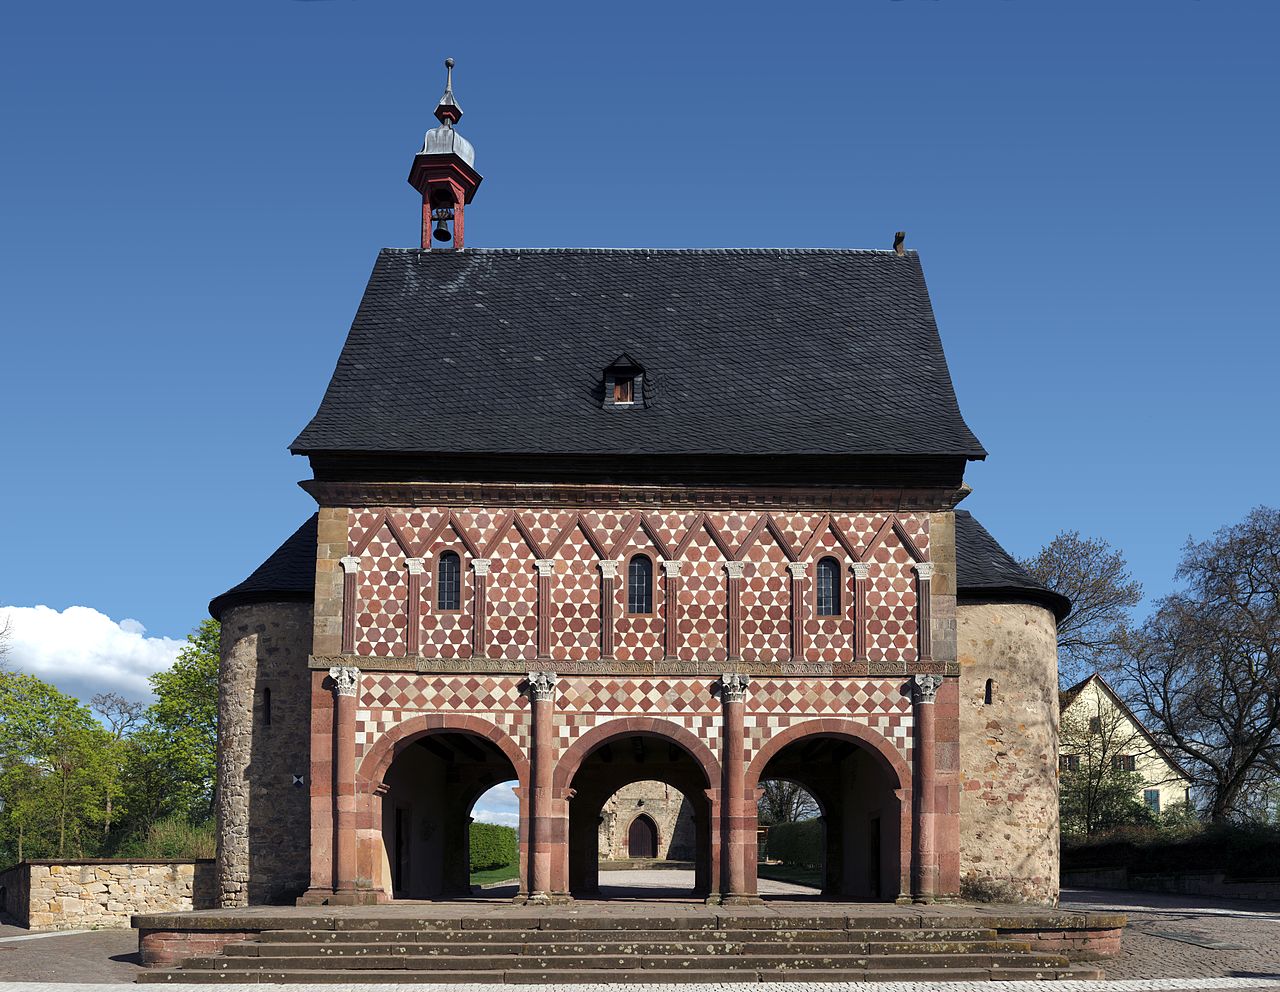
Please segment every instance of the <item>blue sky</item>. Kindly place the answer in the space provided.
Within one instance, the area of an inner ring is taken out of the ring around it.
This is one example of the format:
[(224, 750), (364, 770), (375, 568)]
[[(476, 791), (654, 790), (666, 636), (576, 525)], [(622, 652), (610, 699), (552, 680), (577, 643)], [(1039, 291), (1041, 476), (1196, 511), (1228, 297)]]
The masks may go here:
[(888, 246), (898, 228), (921, 253), (963, 411), (992, 456), (969, 470), (970, 507), (1011, 551), (1027, 555), (1064, 527), (1106, 537), (1124, 549), (1150, 594), (1167, 592), (1181, 545), (1278, 498), (1273, 382), (1280, 356), (1274, 285), (1280, 265), (1277, 130), (1279, 5), (1272, 0), (864, 0), (827, 4), (429, 4), (396, 0), (232, 0), (203, 4), (126, 2), (7, 5), (0, 17), (3, 150), (0, 160), (0, 331), (3, 347), (0, 603), (24, 611), (17, 661), (79, 691), (115, 684), (134, 692), (203, 616), (207, 600), (248, 573), (313, 507), (296, 483), (308, 468), (285, 449), (317, 405), (378, 247), (415, 245), (418, 204), (405, 178), (442, 86), (442, 57), (457, 58), (455, 86), (485, 182), (468, 215), (468, 243), (477, 246)]

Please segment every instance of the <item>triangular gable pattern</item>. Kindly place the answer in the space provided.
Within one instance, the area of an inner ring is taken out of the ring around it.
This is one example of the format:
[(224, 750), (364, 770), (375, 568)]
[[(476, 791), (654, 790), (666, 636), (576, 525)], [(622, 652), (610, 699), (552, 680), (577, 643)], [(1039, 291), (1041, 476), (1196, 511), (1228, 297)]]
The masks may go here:
[[(823, 625), (820, 654), (827, 659), (834, 649), (864, 661), (868, 642), (874, 656), (888, 641), (864, 636), (869, 614), (866, 597), (882, 605), (886, 582), (900, 585), (898, 605), (911, 605), (922, 634), (913, 656), (927, 658), (927, 570), (918, 581), (909, 571), (917, 563), (927, 563), (927, 518), (894, 515), (849, 517), (826, 513), (806, 517), (700, 511), (678, 514), (636, 511), (601, 517), (590, 512), (474, 509), (404, 512), (389, 507), (350, 511), (349, 540), (350, 555), (360, 559), (377, 539), (384, 553), (399, 551), (395, 567), (402, 572), (424, 558), (428, 568), (444, 543), (465, 548), (462, 579), (465, 588), (463, 626), (473, 632), (471, 650), (493, 657), (507, 657), (525, 627), (509, 609), (525, 599), (541, 621), (559, 610), (555, 562), (572, 547), (574, 561), (616, 562), (616, 580), (599, 571), (600, 594), (607, 582), (616, 617), (601, 617), (600, 653), (608, 657), (619, 633), (629, 656), (642, 648), (626, 638), (625, 589), (626, 558), (638, 550), (647, 550), (661, 567), (655, 569), (655, 621), (663, 626), (664, 655), (676, 658), (701, 643), (690, 621), (720, 610), (715, 622), (722, 631), (729, 616), (752, 618), (726, 599), (743, 594), (744, 586), (731, 580), (735, 568), (759, 569), (767, 560), (786, 569), (770, 587), (769, 600), (790, 602), (785, 624), (792, 633), (787, 645), (749, 652), (755, 657), (802, 654), (812, 661), (818, 641), (805, 645), (799, 633), (815, 618)], [(847, 616), (813, 618), (810, 566), (819, 550), (871, 568), (871, 582), (858, 581)], [(416, 630), (403, 643), (387, 645), (398, 636), (384, 624), (376, 633), (380, 653), (418, 653)], [(374, 591), (367, 576), (353, 589), (352, 614), (368, 616), (365, 600)], [(344, 619), (344, 646), (365, 654), (364, 638)], [(732, 659), (737, 641), (731, 630), (725, 641), (716, 635), (717, 654)], [(539, 648), (544, 656), (552, 641), (546, 622), (538, 622)], [(415, 580), (402, 585), (407, 598), (422, 598), (423, 583)], [(684, 560), (695, 543), (706, 550)], [(416, 612), (407, 601), (399, 606), (412, 618)], [(849, 627), (861, 633), (855, 650)], [(430, 605), (418, 604), (423, 615), (430, 615)], [(779, 550), (762, 555), (766, 544)]]

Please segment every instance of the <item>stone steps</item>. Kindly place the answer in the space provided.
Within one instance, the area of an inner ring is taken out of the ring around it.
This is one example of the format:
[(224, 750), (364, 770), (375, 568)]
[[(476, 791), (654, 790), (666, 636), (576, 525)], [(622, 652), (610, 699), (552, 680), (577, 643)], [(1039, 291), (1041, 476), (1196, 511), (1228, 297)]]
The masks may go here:
[(710, 924), (674, 917), (666, 919), (546, 917), (534, 928), (520, 919), (397, 921), (394, 929), (371, 917), (368, 928), (264, 930), (251, 939), (228, 943), (217, 953), (190, 958), (175, 968), (149, 970), (139, 975), (139, 982), (366, 983), (399, 982), (545, 984), (802, 981), (965, 981), (1101, 977), (1098, 970), (1071, 965), (1063, 956), (1033, 952), (1027, 940), (1000, 940), (995, 930), (969, 926), (878, 926), (879, 921), (850, 921), (838, 917), (721, 919)]

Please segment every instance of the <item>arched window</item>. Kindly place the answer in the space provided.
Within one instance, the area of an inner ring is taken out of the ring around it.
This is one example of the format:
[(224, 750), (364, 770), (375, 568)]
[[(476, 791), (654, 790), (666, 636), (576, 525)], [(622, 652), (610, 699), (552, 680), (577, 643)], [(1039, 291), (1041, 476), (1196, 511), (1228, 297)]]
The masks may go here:
[(841, 614), (840, 564), (834, 557), (824, 557), (818, 562), (816, 576), (816, 603), (818, 616), (837, 616)]
[(646, 555), (636, 554), (630, 560), (628, 566), (627, 609), (628, 614), (653, 614), (653, 568), (651, 560)]
[(994, 701), (996, 689), (996, 682), (992, 679), (987, 679), (985, 684), (984, 701), (984, 705), (991, 705)]
[(452, 551), (445, 551), (439, 557), (437, 573), (437, 608), (442, 611), (455, 611), (460, 609), (461, 592), (460, 583), (460, 559), (458, 554)]

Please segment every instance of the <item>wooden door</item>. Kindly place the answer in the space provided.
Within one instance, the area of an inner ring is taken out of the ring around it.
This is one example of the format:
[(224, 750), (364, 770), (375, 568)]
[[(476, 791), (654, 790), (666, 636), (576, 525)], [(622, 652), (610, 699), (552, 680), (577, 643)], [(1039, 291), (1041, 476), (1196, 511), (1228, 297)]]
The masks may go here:
[(634, 819), (630, 825), (628, 837), (628, 853), (630, 858), (657, 858), (657, 832), (655, 823), (646, 814), (641, 814)]

